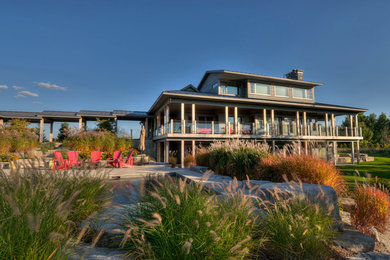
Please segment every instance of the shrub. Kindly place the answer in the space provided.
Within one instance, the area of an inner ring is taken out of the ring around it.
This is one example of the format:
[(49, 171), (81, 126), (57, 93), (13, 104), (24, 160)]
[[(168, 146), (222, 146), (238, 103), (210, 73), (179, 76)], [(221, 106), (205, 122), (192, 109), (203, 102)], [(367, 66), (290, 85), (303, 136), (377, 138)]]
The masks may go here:
[(0, 259), (65, 259), (68, 240), (73, 238), (81, 221), (85, 219), (92, 214), (102, 209), (104, 203), (110, 199), (107, 187), (104, 183), (104, 176), (90, 175), (88, 171), (74, 173), (70, 171), (66, 172), (53, 172), (49, 169), (41, 170), (30, 168), (22, 172), (17, 171), (10, 175), (5, 174), (0, 169)]
[(189, 154), (185, 156), (184, 161), (184, 167), (187, 168), (191, 167), (191, 166), (196, 164), (196, 161), (195, 157)]
[(314, 157), (309, 155), (294, 155), (279, 159), (279, 167), (278, 165), (279, 174), (286, 175), (289, 180), (300, 181), (313, 184), (318, 184), (330, 186), (334, 188), (336, 192), (340, 193), (344, 192), (346, 188), (345, 181), (342, 177), (339, 170), (333, 165), (319, 158)]
[(241, 258), (248, 256), (250, 251), (253, 247), (262, 245), (263, 239), (256, 233), (255, 220), (251, 213), (254, 209), (251, 200), (240, 193), (231, 193), (231, 199), (218, 199), (203, 191), (200, 184), (188, 183), (184, 180), (174, 180), (169, 178), (160, 182), (153, 183), (153, 190), (146, 193), (139, 204), (135, 208), (129, 209), (127, 221), (123, 224), (129, 235), (124, 238), (123, 243), (129, 251), (129, 255), (136, 258), (151, 259), (216, 259)]
[(45, 154), (50, 150), (54, 150), (55, 146), (55, 144), (51, 142), (47, 143), (41, 143), (40, 148), (41, 152), (44, 154)]
[(29, 123), (25, 121), (19, 120), (12, 120), (11, 123), (0, 128), (0, 152), (5, 154), (9, 153), (18, 152), (22, 153), (30, 151), (37, 147), (39, 147), (38, 136), (34, 134), (32, 129), (28, 128)]
[(383, 188), (379, 188), (372, 186), (365, 185), (361, 186), (356, 186), (354, 190), (352, 195), (355, 200), (356, 204), (355, 208), (351, 211), (351, 221), (354, 226), (359, 230), (365, 233), (370, 235), (371, 227), (375, 227), (378, 230), (382, 232), (384, 231), (390, 216), (390, 201), (389, 192)]
[(169, 163), (170, 163), (172, 168), (176, 168), (177, 164), (177, 158), (173, 156), (170, 156), (169, 159)]
[(202, 166), (209, 167), (209, 152), (203, 151), (196, 154), (196, 164)]
[(89, 157), (92, 151), (101, 151), (108, 155), (106, 156), (111, 156), (115, 150), (122, 150), (124, 154), (128, 154), (131, 150), (132, 144), (132, 140), (128, 138), (124, 137), (116, 137), (113, 133), (106, 131), (103, 130), (99, 131), (85, 131), (77, 132), (79, 131), (74, 131), (67, 136), (62, 145), (73, 150), (79, 151), (80, 155), (87, 158)]
[(261, 228), (267, 238), (267, 242), (262, 250), (266, 255), (271, 255), (273, 259), (327, 259), (326, 255), (330, 253), (327, 246), (331, 241), (334, 234), (332, 230), (333, 221), (321, 211), (318, 205), (314, 205), (304, 200), (295, 199), (290, 201), (277, 204), (273, 207), (268, 208), (267, 213), (262, 221)]

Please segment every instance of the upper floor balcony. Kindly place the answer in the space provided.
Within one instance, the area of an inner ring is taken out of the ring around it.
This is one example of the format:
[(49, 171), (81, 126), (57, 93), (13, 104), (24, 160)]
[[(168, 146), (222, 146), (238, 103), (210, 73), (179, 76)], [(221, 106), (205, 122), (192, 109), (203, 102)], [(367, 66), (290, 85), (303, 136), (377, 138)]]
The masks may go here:
[(250, 138), (267, 139), (265, 138), (282, 139), (323, 140), (362, 140), (362, 128), (354, 127), (325, 126), (318, 123), (311, 123), (306, 125), (299, 124), (295, 121), (280, 121), (272, 123), (236, 123), (216, 121), (197, 121), (175, 120), (171, 119), (168, 123), (160, 125), (154, 130), (153, 137), (155, 139), (174, 137), (189, 138)]

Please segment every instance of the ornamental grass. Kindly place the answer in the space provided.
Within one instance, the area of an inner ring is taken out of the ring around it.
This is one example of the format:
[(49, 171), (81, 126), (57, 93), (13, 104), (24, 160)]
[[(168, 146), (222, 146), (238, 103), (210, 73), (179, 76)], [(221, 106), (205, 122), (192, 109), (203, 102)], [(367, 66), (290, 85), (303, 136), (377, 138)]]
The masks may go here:
[(372, 235), (372, 228), (374, 228), (381, 232), (383, 232), (385, 229), (390, 217), (390, 198), (388, 190), (380, 186), (372, 186), (364, 184), (362, 185), (357, 185), (351, 194), (355, 201), (356, 205), (351, 212), (351, 223), (360, 231), (369, 235)]
[(0, 259), (66, 259), (69, 255), (70, 241), (80, 240), (84, 233), (80, 233), (78, 229), (81, 222), (102, 209), (105, 203), (110, 200), (110, 194), (104, 182), (105, 173), (92, 173), (86, 170), (76, 172), (70, 171), (58, 171), (54, 172), (49, 169), (39, 169), (30, 167), (22, 170), (17, 166), (17, 170), (7, 173), (0, 169)]
[(202, 184), (188, 183), (184, 180), (180, 180), (169, 178), (148, 182), (151, 189), (147, 189), (145, 194), (137, 205), (129, 209), (127, 219), (123, 224), (123, 233), (125, 234), (122, 244), (128, 251), (130, 257), (138, 259), (221, 259), (249, 257), (255, 248), (260, 247), (264, 241), (260, 234), (256, 233), (257, 229), (256, 218), (252, 213), (256, 210), (250, 198), (244, 196), (242, 192), (231, 193), (231, 198), (219, 197), (211, 194), (205, 190)]
[(35, 148), (39, 147), (38, 136), (34, 133), (32, 128), (28, 128), (29, 123), (24, 121), (18, 120), (12, 120), (11, 123), (0, 127), (0, 154), (7, 154), (17, 152), (22, 153), (30, 151)]
[(89, 157), (92, 151), (101, 151), (105, 153), (108, 157), (112, 155), (114, 151), (119, 150), (123, 151), (123, 154), (127, 156), (127, 155), (132, 149), (132, 139), (125, 137), (117, 137), (112, 133), (108, 131), (100, 130), (102, 131), (77, 131), (73, 129), (72, 130), (63, 143), (63, 146), (73, 150), (78, 151), (82, 157)]

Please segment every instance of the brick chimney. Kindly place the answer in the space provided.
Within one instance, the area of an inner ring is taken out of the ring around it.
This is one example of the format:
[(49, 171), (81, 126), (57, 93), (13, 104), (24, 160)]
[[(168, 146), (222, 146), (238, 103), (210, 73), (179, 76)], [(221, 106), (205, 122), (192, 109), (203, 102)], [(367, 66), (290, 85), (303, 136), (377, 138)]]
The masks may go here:
[(286, 74), (286, 78), (290, 79), (299, 80), (303, 80), (303, 71), (305, 70), (297, 69), (293, 69), (292, 71)]

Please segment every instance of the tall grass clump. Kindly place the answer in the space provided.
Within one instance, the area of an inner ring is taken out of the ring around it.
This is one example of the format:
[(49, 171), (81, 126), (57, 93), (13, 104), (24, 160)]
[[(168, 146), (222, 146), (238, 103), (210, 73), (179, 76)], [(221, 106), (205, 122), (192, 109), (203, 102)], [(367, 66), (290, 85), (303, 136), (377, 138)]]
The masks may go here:
[(92, 175), (87, 171), (74, 173), (70, 171), (66, 172), (27, 168), (23, 171), (19, 169), (7, 174), (0, 169), (0, 259), (65, 259), (68, 253), (67, 248), (71, 240), (77, 236), (80, 222), (96, 212), (100, 211), (109, 200), (109, 192), (107, 187), (104, 183), (104, 178), (102, 174)]
[(235, 177), (240, 180), (245, 179), (247, 175), (252, 177), (255, 169), (261, 159), (267, 156), (269, 148), (267, 144), (250, 141), (244, 141), (235, 139), (224, 142), (218, 141), (212, 142), (209, 148), (201, 148), (196, 160), (198, 165), (207, 166), (211, 168), (215, 173), (228, 176)]
[(38, 136), (34, 133), (34, 129), (28, 128), (29, 124), (28, 122), (20, 120), (12, 120), (10, 123), (0, 127), (0, 154), (7, 154), (17, 152), (24, 153), (32, 150), (35, 148), (39, 147)]
[(102, 131), (77, 131), (73, 128), (63, 142), (63, 146), (78, 151), (84, 157), (88, 157), (92, 151), (101, 151), (107, 154), (107, 156), (112, 156), (112, 153), (116, 150), (120, 150), (127, 155), (130, 151), (132, 147), (132, 139), (124, 137), (117, 137), (112, 133), (108, 131), (100, 130)]
[(201, 184), (188, 183), (184, 180), (175, 180), (169, 177), (168, 179), (152, 182), (151, 188), (141, 199), (139, 204), (128, 212), (128, 219), (123, 225), (125, 236), (123, 242), (124, 247), (128, 249), (130, 257), (145, 259), (215, 259), (241, 258), (249, 256), (255, 246), (262, 246), (263, 240), (256, 233), (256, 221), (252, 213), (255, 209), (250, 199), (244, 197), (241, 192), (231, 193), (231, 198), (223, 198), (207, 193)]
[(332, 241), (333, 236), (335, 233), (332, 229), (334, 221), (323, 212), (318, 205), (314, 205), (305, 200), (295, 198), (291, 200), (277, 203), (270, 207), (267, 207), (265, 216), (262, 220), (260, 227), (267, 240), (261, 251), (272, 259), (327, 259), (329, 255), (330, 251), (328, 247)]
[(376, 228), (378, 231), (383, 232), (385, 229), (390, 217), (390, 198), (388, 190), (382, 187), (369, 186), (369, 185), (364, 184), (362, 185), (357, 185), (353, 191), (352, 196), (356, 203), (356, 205), (351, 212), (351, 223), (359, 230), (371, 236), (372, 232), (372, 227)]
[(339, 170), (333, 165), (319, 158), (308, 155), (292, 155), (285, 157), (269, 157), (261, 163), (259, 171), (260, 173), (259, 177), (269, 176), (271, 178), (276, 178), (279, 182), (283, 176), (286, 176), (289, 180), (300, 181), (307, 183), (325, 185), (333, 187), (338, 194), (345, 192), (346, 188), (345, 180), (343, 179)]

